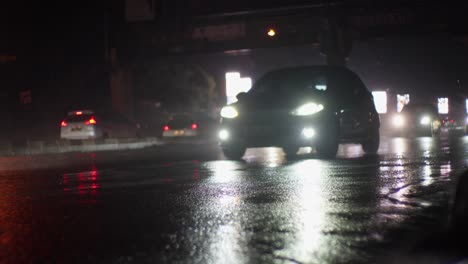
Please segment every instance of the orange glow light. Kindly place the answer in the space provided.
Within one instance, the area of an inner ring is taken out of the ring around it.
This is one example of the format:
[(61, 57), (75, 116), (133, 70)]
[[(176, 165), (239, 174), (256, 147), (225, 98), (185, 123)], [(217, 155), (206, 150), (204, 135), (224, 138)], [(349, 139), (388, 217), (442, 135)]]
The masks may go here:
[(270, 37), (274, 37), (276, 35), (276, 31), (274, 29), (270, 28), (267, 33), (268, 36)]

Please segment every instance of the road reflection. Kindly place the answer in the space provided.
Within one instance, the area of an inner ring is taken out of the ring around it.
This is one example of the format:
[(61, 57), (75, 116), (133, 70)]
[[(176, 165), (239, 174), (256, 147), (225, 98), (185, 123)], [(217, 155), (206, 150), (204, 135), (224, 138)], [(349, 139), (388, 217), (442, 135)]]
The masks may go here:
[[(195, 238), (191, 244), (205, 242), (203, 248), (192, 249), (191, 253), (206, 263), (218, 263), (231, 259), (237, 262), (282, 261), (318, 263), (327, 258), (339, 261), (342, 254), (367, 243), (378, 243), (385, 239), (380, 226), (395, 226), (403, 223), (417, 211), (423, 210), (432, 204), (430, 187), (449, 178), (453, 168), (451, 162), (441, 158), (440, 140), (431, 138), (396, 138), (385, 141), (379, 155), (372, 159), (364, 155), (359, 146), (345, 145), (340, 147), (339, 160), (318, 160), (309, 154), (298, 160), (288, 160), (279, 148), (252, 149), (245, 156), (245, 162), (231, 161), (217, 161), (202, 163), (201, 168), (207, 175), (193, 191), (198, 200), (193, 212), (195, 221), (194, 226), (206, 227), (190, 229), (187, 237)], [(257, 259), (261, 254), (263, 259)]]
[(252, 166), (258, 165), (259, 166), (273, 168), (280, 166), (286, 162), (286, 158), (281, 148), (268, 147), (270, 148), (258, 148), (248, 149), (244, 157), (245, 161)]
[[(21, 230), (22, 226), (27, 219), (31, 217), (31, 214), (23, 213), (21, 210), (30, 209), (30, 206), (25, 206), (24, 203), (18, 203), (16, 196), (18, 187), (10, 182), (3, 173), (0, 176), (0, 251), (0, 262), (5, 261), (25, 261), (23, 256), (27, 254), (28, 248), (19, 248), (15, 247), (15, 243), (26, 244), (27, 238), (21, 235), (20, 231), (30, 235), (32, 230), (26, 228)], [(17, 255), (15, 259), (12, 254)]]
[(64, 193), (69, 194), (79, 194), (81, 202), (96, 203), (99, 192), (100, 187), (99, 180), (99, 170), (94, 166), (92, 166), (91, 170), (74, 173), (66, 173), (62, 175), (62, 189)]
[[(404, 138), (395, 138), (391, 139), (387, 142), (387, 146), (390, 151), (386, 154), (388, 158), (381, 162), (379, 170), (380, 188), (380, 193), (384, 199), (381, 199), (379, 205), (381, 211), (391, 211), (396, 208), (408, 210), (419, 210), (423, 207), (431, 206), (433, 202), (431, 198), (434, 193), (430, 191), (430, 187), (440, 182), (449, 180), (452, 170), (450, 160), (446, 160), (447, 156), (445, 154), (450, 151), (451, 145), (447, 143), (447, 139), (441, 143), (439, 138), (422, 137), (410, 139)], [(401, 222), (407, 217), (400, 213), (389, 216), (397, 222)], [(448, 144), (443, 149), (444, 144)]]
[(291, 199), (289, 201), (289, 207), (293, 209), (290, 216), (290, 224), (297, 226), (293, 230), (290, 243), (286, 243), (286, 247), (281, 254), (286, 258), (293, 256), (296, 260), (303, 261), (318, 261), (318, 259), (314, 259), (314, 252), (317, 252), (324, 244), (325, 237), (323, 234), (327, 220), (327, 212), (331, 208), (327, 208), (327, 201), (330, 196), (329, 190), (326, 189), (327, 180), (329, 176), (327, 176), (327, 162), (319, 160), (305, 160), (291, 165), (288, 171), (296, 181), (293, 187)]
[[(336, 202), (341, 194), (352, 199), (363, 199), (364, 203), (375, 204), (374, 200), (367, 197), (375, 197), (374, 191), (366, 189), (365, 198), (360, 198), (362, 194), (351, 192), (340, 193), (340, 187), (349, 188), (353, 180), (352, 176), (344, 182), (336, 182), (333, 177), (351, 172), (342, 171), (335, 161), (312, 159), (289, 161), (285, 158), (280, 149), (271, 148), (252, 151), (246, 155), (246, 162), (228, 161), (215, 161), (205, 163), (203, 170), (210, 176), (204, 179), (205, 183), (200, 185), (193, 191), (198, 200), (197, 205), (192, 212), (195, 220), (194, 227), (204, 226), (204, 228), (189, 228), (187, 236), (191, 238), (191, 244), (202, 244), (203, 249), (191, 248), (192, 255), (206, 263), (217, 263), (235, 260), (234, 262), (271, 262), (281, 260), (290, 260), (294, 262), (319, 263), (322, 259), (319, 253), (336, 243), (333, 237), (325, 233), (331, 232), (344, 221), (333, 216), (336, 211), (347, 214), (356, 209), (344, 207), (336, 208)], [(375, 170), (364, 167), (363, 171), (359, 171), (357, 177), (375, 177)], [(361, 161), (372, 162), (376, 160), (363, 158), (362, 161), (354, 159), (350, 165), (359, 169)], [(352, 145), (349, 152), (353, 158), (357, 152), (363, 155), (361, 150)], [(334, 254), (338, 254), (342, 246), (335, 245)], [(270, 257), (265, 259), (255, 258), (266, 254)], [(200, 217), (208, 214), (208, 218)]]
[(423, 186), (427, 186), (431, 185), (434, 181), (433, 174), (432, 170), (431, 165), (427, 164), (425, 165), (424, 165), (422, 169), (422, 173), (421, 178), (423, 179), (422, 184)]
[(242, 206), (244, 202), (242, 194), (241, 181), (242, 183), (242, 171), (245, 166), (243, 162), (229, 161), (216, 161), (205, 163), (201, 169), (212, 176), (204, 179), (202, 184), (197, 187), (193, 195), (200, 199), (196, 204), (197, 206), (192, 214), (196, 222), (185, 231), (187, 236), (190, 240), (192, 245), (197, 245), (188, 249), (191, 256), (203, 263), (211, 263), (238, 262), (245, 263), (246, 250), (248, 246), (246, 234), (241, 225), (242, 222), (241, 215)]

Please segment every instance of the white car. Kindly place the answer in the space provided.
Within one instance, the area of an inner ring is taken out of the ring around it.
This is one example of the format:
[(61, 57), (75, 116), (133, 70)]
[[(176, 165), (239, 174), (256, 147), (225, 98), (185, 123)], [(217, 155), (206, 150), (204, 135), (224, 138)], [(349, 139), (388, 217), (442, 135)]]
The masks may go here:
[(97, 121), (95, 117), (94, 112), (90, 110), (78, 110), (69, 112), (66, 118), (60, 122), (61, 130), (60, 135), (61, 139), (78, 140), (100, 138), (103, 136), (103, 132), (97, 125)]
[(139, 128), (138, 124), (132, 122), (125, 118), (119, 114), (110, 112), (96, 113), (91, 110), (76, 110), (68, 113), (66, 118), (61, 121), (60, 125), (61, 129), (60, 134), (60, 139), (75, 140), (95, 139), (104, 138), (127, 138), (138, 137)]

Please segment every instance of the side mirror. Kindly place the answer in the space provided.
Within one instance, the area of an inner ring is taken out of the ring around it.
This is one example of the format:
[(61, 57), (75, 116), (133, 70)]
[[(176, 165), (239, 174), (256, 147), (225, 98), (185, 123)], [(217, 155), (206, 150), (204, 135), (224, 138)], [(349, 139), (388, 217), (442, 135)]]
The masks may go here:
[(238, 101), (244, 101), (246, 99), (247, 95), (248, 94), (244, 92), (240, 92), (236, 97)]

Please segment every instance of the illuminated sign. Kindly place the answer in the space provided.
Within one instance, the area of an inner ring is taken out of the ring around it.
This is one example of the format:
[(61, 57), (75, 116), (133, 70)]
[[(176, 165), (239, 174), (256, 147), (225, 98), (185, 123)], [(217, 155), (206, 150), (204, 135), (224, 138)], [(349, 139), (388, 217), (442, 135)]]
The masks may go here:
[(231, 104), (237, 102), (237, 100), (236, 96), (241, 92), (247, 92), (251, 89), (252, 83), (252, 82), (251, 78), (247, 77), (241, 78), (239, 72), (229, 72), (225, 74), (226, 84), (226, 88), (227, 104)]
[(438, 98), (438, 113), (441, 114), (448, 114), (449, 112), (449, 102), (448, 98), (442, 97), (444, 98)]
[(409, 94), (397, 94), (397, 112), (401, 112), (405, 105), (406, 105), (410, 102), (410, 98)]
[(372, 94), (374, 99), (374, 103), (376, 108), (376, 110), (379, 114), (383, 114), (387, 113), (387, 93), (384, 91), (373, 91)]
[(465, 100), (466, 113), (468, 114), (468, 99)]

